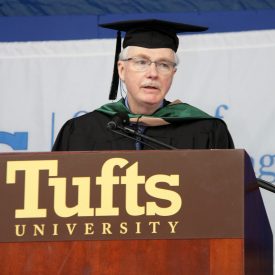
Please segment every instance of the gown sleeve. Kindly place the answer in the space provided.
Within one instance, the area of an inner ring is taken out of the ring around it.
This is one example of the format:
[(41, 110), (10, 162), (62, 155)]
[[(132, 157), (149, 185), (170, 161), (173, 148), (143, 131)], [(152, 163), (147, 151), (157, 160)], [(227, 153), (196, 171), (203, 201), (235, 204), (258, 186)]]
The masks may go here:
[(59, 132), (52, 149), (52, 151), (69, 151), (70, 149), (70, 137), (73, 131), (73, 122), (72, 120), (68, 120), (63, 126)]
[(214, 130), (212, 134), (213, 138), (212, 139), (212, 146), (210, 147), (217, 149), (234, 149), (234, 143), (230, 133), (225, 123), (221, 120), (216, 120), (215, 123)]

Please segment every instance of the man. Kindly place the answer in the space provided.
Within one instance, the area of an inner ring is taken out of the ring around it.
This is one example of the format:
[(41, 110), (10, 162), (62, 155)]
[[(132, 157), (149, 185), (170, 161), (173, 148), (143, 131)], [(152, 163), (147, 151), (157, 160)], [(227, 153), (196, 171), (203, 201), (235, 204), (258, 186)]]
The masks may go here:
[[(114, 71), (110, 99), (116, 99), (119, 78), (122, 86), (126, 88), (127, 94), (126, 98), (114, 103), (107, 104), (96, 110), (80, 117), (69, 120), (62, 128), (52, 150), (69, 151), (94, 150), (120, 150), (161, 149), (173, 148), (178, 149), (209, 149), (216, 148), (221, 149), (234, 148), (233, 142), (225, 124), (222, 120), (214, 118), (198, 109), (187, 104), (166, 101), (165, 97), (169, 90), (176, 72), (178, 62), (176, 53), (178, 46), (177, 32), (193, 32), (207, 30), (203, 27), (157, 20), (139, 20), (135, 21), (127, 21), (101, 25), (102, 27), (119, 30), (118, 35)], [(120, 54), (120, 31), (125, 31), (126, 33), (123, 43), (123, 50)]]

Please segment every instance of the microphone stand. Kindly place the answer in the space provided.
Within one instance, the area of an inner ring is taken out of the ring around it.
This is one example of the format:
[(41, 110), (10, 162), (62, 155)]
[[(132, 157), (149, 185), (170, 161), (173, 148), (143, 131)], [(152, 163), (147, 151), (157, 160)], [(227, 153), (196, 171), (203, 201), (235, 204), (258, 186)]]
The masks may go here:
[[(129, 127), (121, 125), (121, 121), (119, 124), (119, 119), (120, 120), (123, 119), (119, 117), (115, 120), (118, 120), (118, 121), (113, 120), (108, 122), (107, 124), (107, 128), (112, 131), (123, 136), (130, 138), (143, 144), (149, 146), (149, 147), (154, 149), (158, 149), (158, 148), (148, 143), (138, 139), (135, 137), (139, 137), (154, 144), (156, 144), (165, 148), (168, 149), (176, 150), (177, 148), (174, 147), (168, 144), (162, 142), (153, 138), (143, 134)], [(121, 130), (121, 132), (116, 130), (117, 129)], [(130, 136), (132, 135), (136, 136), (134, 137)]]

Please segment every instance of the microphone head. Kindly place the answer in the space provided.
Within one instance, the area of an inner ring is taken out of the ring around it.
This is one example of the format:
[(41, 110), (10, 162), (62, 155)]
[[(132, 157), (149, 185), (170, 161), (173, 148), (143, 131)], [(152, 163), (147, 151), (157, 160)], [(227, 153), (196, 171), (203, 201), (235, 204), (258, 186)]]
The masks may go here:
[(113, 130), (119, 128), (119, 126), (123, 126), (129, 124), (129, 118), (127, 114), (122, 112), (120, 112), (116, 114), (112, 119), (112, 120), (107, 123), (107, 127), (109, 130)]
[(112, 130), (116, 129), (117, 128), (117, 124), (113, 121), (109, 121), (107, 124), (107, 129)]

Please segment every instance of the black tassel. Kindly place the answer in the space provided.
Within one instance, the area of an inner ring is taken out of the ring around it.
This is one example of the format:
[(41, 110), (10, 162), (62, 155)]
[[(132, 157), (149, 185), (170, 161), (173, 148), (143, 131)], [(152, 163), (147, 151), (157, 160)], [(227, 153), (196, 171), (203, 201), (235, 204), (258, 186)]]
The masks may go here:
[(118, 72), (117, 63), (119, 59), (119, 55), (121, 51), (121, 33), (119, 30), (117, 33), (116, 49), (115, 54), (114, 66), (113, 71), (113, 75), (112, 79), (110, 92), (109, 95), (109, 100), (115, 100), (117, 97), (117, 93), (119, 82), (119, 77)]

